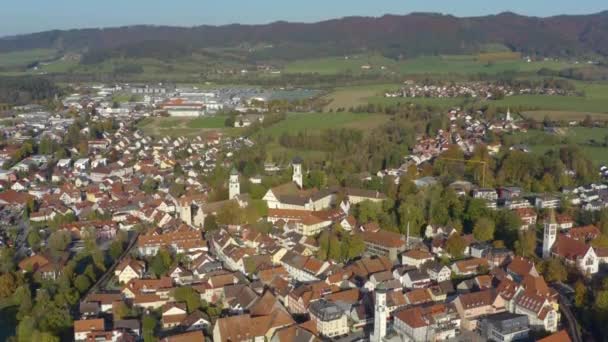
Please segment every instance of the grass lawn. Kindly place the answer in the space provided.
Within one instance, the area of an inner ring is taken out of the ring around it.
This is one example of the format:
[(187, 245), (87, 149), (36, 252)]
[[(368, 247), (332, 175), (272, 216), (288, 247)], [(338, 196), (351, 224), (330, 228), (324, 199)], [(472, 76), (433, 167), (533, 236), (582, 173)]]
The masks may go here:
[(195, 128), (205, 128), (209, 129), (214, 128), (216, 129), (223, 128), (225, 127), (226, 116), (211, 116), (209, 117), (203, 117), (192, 120), (188, 123), (188, 127)]
[(387, 121), (389, 117), (385, 115), (379, 114), (355, 113), (341, 112), (339, 113), (290, 113), (286, 119), (278, 123), (263, 130), (259, 134), (269, 135), (276, 138), (280, 136), (284, 133), (289, 133), (293, 134), (302, 131), (317, 131), (329, 128), (358, 128), (368, 130), (383, 124)]
[(217, 131), (219, 130), (226, 134), (234, 134), (239, 132), (239, 129), (224, 127), (225, 117), (223, 116), (207, 116), (209, 117), (191, 118), (157, 117), (145, 119), (138, 123), (138, 128), (142, 129), (145, 133), (154, 136), (170, 136), (174, 137), (179, 136), (196, 136), (209, 131)]

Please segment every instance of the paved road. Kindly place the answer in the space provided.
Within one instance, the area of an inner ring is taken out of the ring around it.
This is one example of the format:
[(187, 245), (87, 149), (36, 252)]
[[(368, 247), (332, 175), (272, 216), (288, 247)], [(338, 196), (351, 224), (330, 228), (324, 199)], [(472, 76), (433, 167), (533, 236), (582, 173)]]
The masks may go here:
[(570, 307), (567, 299), (562, 295), (560, 295), (559, 298), (560, 311), (562, 312), (562, 317), (565, 318), (569, 334), (573, 342), (583, 342), (577, 323), (576, 319)]

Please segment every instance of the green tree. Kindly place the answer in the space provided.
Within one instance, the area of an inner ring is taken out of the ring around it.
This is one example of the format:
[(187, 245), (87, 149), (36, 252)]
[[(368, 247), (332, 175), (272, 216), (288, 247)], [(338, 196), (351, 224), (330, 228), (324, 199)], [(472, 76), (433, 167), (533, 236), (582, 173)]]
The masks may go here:
[(585, 305), (587, 296), (587, 288), (582, 281), (578, 280), (575, 284), (574, 288), (575, 292), (574, 300), (576, 308), (581, 308)]
[(554, 258), (547, 261), (544, 268), (544, 276), (547, 282), (562, 282), (566, 280), (568, 275), (567, 270), (563, 264), (559, 259)]
[(325, 187), (327, 183), (327, 178), (326, 174), (322, 171), (318, 170), (313, 170), (307, 174), (305, 179), (304, 180), (304, 184), (306, 188), (315, 188), (320, 189)]
[(155, 335), (155, 330), (157, 326), (158, 322), (156, 318), (150, 315), (144, 315), (143, 319), (142, 320), (142, 332), (143, 338), (145, 342), (152, 342), (156, 340)]
[(372, 222), (377, 222), (380, 215), (382, 211), (380, 205), (370, 201), (364, 201), (360, 203), (356, 208), (355, 215), (358, 221), (365, 223)]
[(122, 254), (124, 249), (123, 247), (123, 243), (120, 241), (113, 241), (110, 246), (109, 249), (109, 256), (110, 256), (112, 260), (117, 260)]
[(13, 248), (7, 247), (0, 247), (0, 272), (11, 272), (15, 270), (15, 252)]
[(72, 240), (70, 233), (66, 231), (56, 231), (51, 234), (48, 239), (48, 247), (52, 253), (64, 252)]
[(328, 231), (323, 231), (320, 235), (318, 239), (319, 249), (317, 252), (317, 257), (322, 260), (327, 260), (329, 255), (330, 241), (330, 235)]
[(74, 283), (74, 285), (79, 292), (83, 293), (87, 291), (91, 285), (91, 281), (90, 280), (87, 276), (83, 275), (79, 275), (75, 278)]
[(335, 261), (340, 260), (341, 254), (341, 244), (336, 235), (335, 234), (329, 238), (329, 244), (328, 259), (331, 260)]
[(518, 234), (518, 239), (515, 243), (515, 250), (516, 254), (525, 257), (531, 257), (535, 256), (536, 240), (536, 234), (533, 228), (525, 231)]
[(218, 229), (219, 229), (219, 227), (216, 220), (216, 216), (212, 214), (210, 214), (205, 217), (204, 224), (205, 231), (214, 231)]
[(150, 263), (150, 268), (152, 272), (155, 276), (159, 278), (165, 274), (173, 264), (173, 259), (171, 255), (168, 251), (164, 249), (160, 249), (156, 255), (152, 259)]
[(365, 244), (363, 238), (358, 234), (351, 235), (347, 233), (342, 237), (341, 255), (342, 261), (346, 261), (351, 260), (363, 254), (365, 250)]
[(412, 236), (421, 236), (421, 229), (424, 224), (424, 205), (416, 195), (409, 195), (400, 205), (398, 209), (399, 229), (402, 234), (406, 234), (408, 226), (409, 224), (409, 234)]
[(129, 316), (130, 312), (130, 310), (128, 306), (122, 301), (121, 301), (114, 305), (113, 310), (114, 320), (120, 320), (125, 318)]
[(221, 224), (228, 225), (243, 224), (243, 212), (236, 201), (230, 201), (219, 209), (217, 216), (217, 222)]
[(478, 219), (475, 225), (473, 230), (473, 234), (476, 240), (481, 241), (489, 241), (493, 240), (495, 227), (494, 223), (491, 219), (484, 217)]
[(179, 287), (174, 290), (174, 297), (177, 302), (185, 302), (187, 307), (188, 312), (190, 313), (202, 307), (202, 303), (200, 298), (200, 294), (191, 287)]
[(472, 228), (474, 223), (480, 218), (485, 216), (489, 216), (488, 210), (485, 201), (482, 199), (478, 199), (472, 198), (467, 202), (466, 207), (464, 214), (464, 218), (467, 224)]
[(34, 341), (32, 337), (35, 329), (35, 323), (34, 319), (30, 316), (26, 316), (22, 318), (17, 326), (16, 332), (17, 336), (17, 342), (29, 342)]
[(179, 183), (174, 183), (170, 186), (169, 190), (169, 193), (175, 198), (179, 198), (184, 195), (186, 191), (186, 187), (185, 184)]
[(600, 313), (604, 314), (608, 312), (608, 290), (601, 290), (603, 291), (598, 291), (595, 297), (594, 306)]
[(42, 239), (39, 234), (38, 229), (32, 228), (29, 232), (27, 238), (28, 246), (35, 250), (38, 250), (42, 241)]
[(155, 179), (151, 178), (146, 178), (142, 184), (141, 189), (143, 191), (147, 194), (151, 194), (155, 192), (156, 191), (158, 187), (158, 183)]

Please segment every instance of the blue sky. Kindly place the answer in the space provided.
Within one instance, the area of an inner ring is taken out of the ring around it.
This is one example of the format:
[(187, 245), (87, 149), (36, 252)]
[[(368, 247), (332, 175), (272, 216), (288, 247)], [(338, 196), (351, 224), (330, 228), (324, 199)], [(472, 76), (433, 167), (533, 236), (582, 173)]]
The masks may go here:
[(378, 16), (386, 13), (401, 14), (420, 11), (447, 13), (459, 16), (475, 16), (496, 13), (509, 10), (518, 13), (539, 16), (547, 16), (559, 14), (580, 14), (597, 12), (608, 9), (608, 3), (604, 0), (513, 0), (507, 1), (481, 0), (290, 0), (81, 0), (4, 0), (0, 16), (0, 36), (49, 30), (89, 27), (104, 27), (137, 24), (149, 24), (189, 26), (205, 24), (215, 25), (233, 23), (264, 23), (279, 20), (307, 22), (352, 15)]

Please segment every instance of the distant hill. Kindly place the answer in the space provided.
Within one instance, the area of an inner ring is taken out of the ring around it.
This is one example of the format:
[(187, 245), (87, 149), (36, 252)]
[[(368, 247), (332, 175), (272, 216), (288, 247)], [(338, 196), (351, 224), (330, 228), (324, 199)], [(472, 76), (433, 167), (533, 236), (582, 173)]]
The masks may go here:
[(389, 57), (412, 57), (420, 55), (469, 53), (478, 51), (488, 44), (502, 44), (513, 51), (542, 56), (575, 56), (597, 54), (608, 56), (608, 11), (589, 15), (567, 15), (544, 18), (530, 17), (509, 13), (480, 17), (462, 18), (446, 15), (427, 13), (415, 13), (407, 15), (386, 15), (382, 17), (350, 17), (313, 23), (297, 23), (279, 22), (263, 25), (200, 26), (191, 28), (160, 26), (136, 26), (100, 29), (59, 30), (0, 38), (0, 52), (47, 48), (69, 51), (87, 52), (92, 63), (114, 56), (135, 56), (170, 57), (176, 54), (203, 49), (246, 46), (247, 58), (255, 60), (291, 60), (300, 58), (330, 56), (369, 51), (377, 51)]

